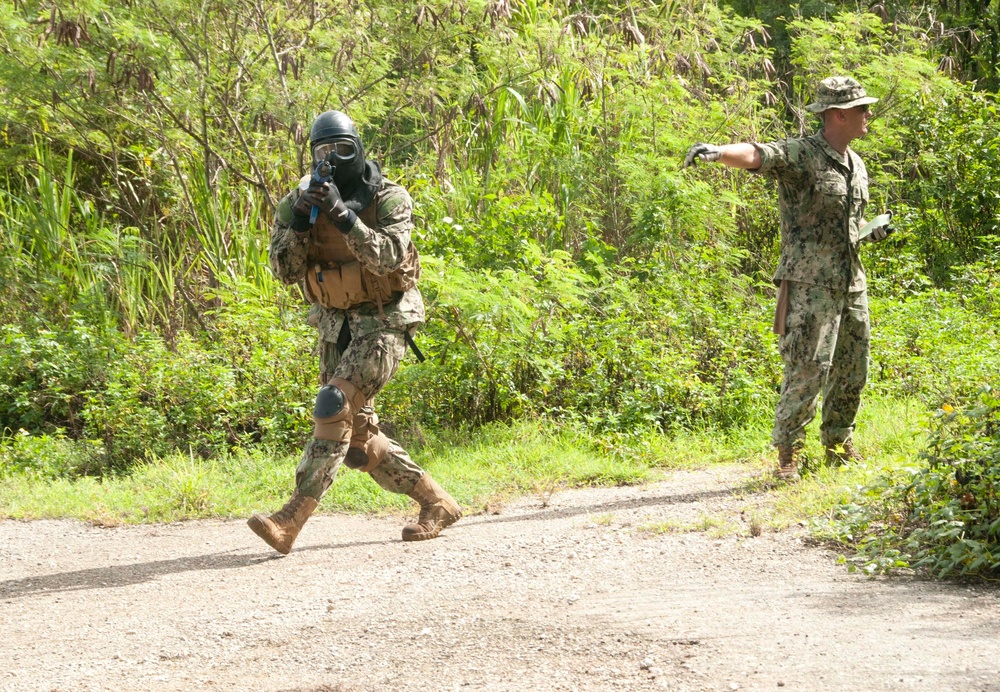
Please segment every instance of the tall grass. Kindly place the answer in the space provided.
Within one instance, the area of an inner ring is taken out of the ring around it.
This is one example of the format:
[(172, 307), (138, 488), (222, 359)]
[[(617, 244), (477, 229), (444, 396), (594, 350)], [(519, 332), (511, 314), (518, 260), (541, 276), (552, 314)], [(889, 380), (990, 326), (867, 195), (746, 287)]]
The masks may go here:
[[(0, 196), (0, 284), (6, 288), (1, 312), (15, 323), (26, 312), (38, 312), (60, 321), (75, 311), (119, 327), (129, 336), (150, 328), (170, 335), (200, 321), (220, 285), (252, 287), (263, 300), (273, 300), (282, 288), (270, 272), (267, 254), (269, 221), (265, 212), (266, 201), (251, 189), (237, 185), (210, 186), (196, 158), (191, 160), (188, 174), (191, 209), (177, 221), (149, 218), (146, 227), (124, 226), (99, 211), (94, 201), (76, 186), (77, 168), (72, 150), (63, 157), (55, 156), (40, 139), (34, 148), (34, 158), (20, 177), (9, 175)], [(184, 219), (197, 219), (197, 226), (188, 231)]]

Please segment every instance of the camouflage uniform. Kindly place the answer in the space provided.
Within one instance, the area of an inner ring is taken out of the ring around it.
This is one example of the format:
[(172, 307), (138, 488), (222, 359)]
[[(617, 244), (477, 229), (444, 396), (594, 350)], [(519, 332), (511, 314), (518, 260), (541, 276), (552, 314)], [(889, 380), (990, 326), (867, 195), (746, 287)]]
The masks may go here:
[[(395, 300), (380, 306), (369, 303), (347, 310), (338, 310), (313, 304), (308, 321), (319, 331), (320, 385), (326, 384), (334, 378), (344, 378), (360, 389), (370, 402), (387, 384), (398, 368), (406, 350), (405, 331), (414, 329), (424, 321), (424, 305), (418, 288), (414, 287)], [(412, 202), (405, 188), (384, 178), (375, 199), (378, 230), (368, 228), (360, 218), (346, 236), (347, 244), (358, 259), (375, 274), (385, 275), (401, 263), (410, 244), (412, 228)], [(279, 202), (271, 234), (270, 259), (274, 272), (285, 284), (300, 283), (308, 270), (307, 256), (308, 234), (296, 232), (292, 227), (294, 205), (300, 193), (296, 188)], [(313, 438), (307, 445), (296, 474), (296, 485), (299, 492), (319, 500), (329, 487), (348, 450), (348, 443)], [(391, 492), (408, 494), (424, 472), (395, 441), (390, 440), (389, 452), (383, 462), (369, 472), (381, 487)], [(337, 341), (346, 320), (352, 339), (343, 354), (338, 350)]]
[(865, 277), (858, 251), (859, 233), (869, 197), (867, 170), (858, 155), (848, 147), (846, 163), (819, 132), (812, 136), (756, 145), (763, 163), (756, 172), (778, 181), (781, 219), (781, 254), (774, 281), (787, 295), (787, 314), (783, 324), (775, 327), (781, 335), (778, 346), (784, 363), (784, 377), (771, 440), (776, 447), (800, 447), (804, 439), (804, 427), (814, 418), (818, 394), (823, 393), (822, 442), (827, 448), (842, 443), (851, 437), (867, 376), (870, 336)]

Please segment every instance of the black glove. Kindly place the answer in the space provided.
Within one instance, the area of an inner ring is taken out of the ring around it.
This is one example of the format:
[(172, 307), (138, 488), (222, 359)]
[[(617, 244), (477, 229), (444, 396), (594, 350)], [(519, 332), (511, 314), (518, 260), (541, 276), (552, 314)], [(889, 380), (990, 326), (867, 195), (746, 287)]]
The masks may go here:
[(308, 232), (311, 226), (310, 222), (311, 204), (306, 200), (301, 192), (292, 207), (292, 218), (290, 224), (291, 228), (298, 233), (304, 233)]
[(299, 199), (296, 204), (296, 211), (298, 212), (301, 205), (308, 205), (309, 211), (305, 213), (309, 215), (313, 206), (315, 206), (332, 220), (334, 220), (333, 211), (339, 202), (342, 207), (342, 199), (339, 190), (335, 184), (331, 182), (326, 182), (315, 186), (311, 185), (308, 189), (301, 193)]
[(689, 149), (682, 165), (682, 169), (691, 166), (698, 160), (706, 162), (714, 162), (719, 160), (721, 156), (721, 152), (720, 148), (713, 145), (702, 143), (697, 143)]
[[(313, 214), (313, 208), (322, 213), (342, 231), (346, 233), (353, 225), (356, 216), (344, 206), (339, 190), (333, 182), (326, 182), (321, 184), (312, 184), (305, 190), (301, 192), (293, 207), (293, 220), (291, 225), (294, 230), (300, 232), (307, 232), (314, 221)], [(344, 223), (350, 223), (345, 228)]]
[(310, 188), (305, 194), (309, 195), (313, 202), (341, 232), (346, 234), (352, 229), (357, 218), (356, 214), (345, 206), (338, 188), (333, 182), (326, 182), (314, 190)]

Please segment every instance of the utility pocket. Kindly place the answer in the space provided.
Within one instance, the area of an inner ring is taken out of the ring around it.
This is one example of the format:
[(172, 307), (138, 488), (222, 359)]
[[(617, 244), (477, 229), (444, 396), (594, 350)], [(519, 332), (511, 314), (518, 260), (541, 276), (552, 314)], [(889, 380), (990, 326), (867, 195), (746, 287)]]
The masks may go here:
[(846, 198), (847, 196), (847, 184), (844, 177), (834, 172), (824, 172), (817, 177), (816, 184), (816, 190), (821, 194)]
[(856, 181), (852, 188), (852, 198), (856, 209), (859, 209), (863, 213), (869, 201), (869, 194), (867, 184), (867, 180), (862, 181)]

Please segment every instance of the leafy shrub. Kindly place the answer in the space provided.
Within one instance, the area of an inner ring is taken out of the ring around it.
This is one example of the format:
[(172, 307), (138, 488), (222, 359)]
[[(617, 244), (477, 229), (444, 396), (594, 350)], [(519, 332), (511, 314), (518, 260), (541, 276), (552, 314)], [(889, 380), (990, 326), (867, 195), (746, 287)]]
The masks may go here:
[(229, 308), (214, 312), (214, 330), (203, 342), (181, 333), (170, 348), (157, 334), (145, 334), (130, 342), (130, 349), (109, 365), (106, 386), (90, 395), (83, 413), (88, 437), (102, 440), (116, 466), (178, 450), (209, 458), (231, 448), (259, 444), (280, 450), (299, 446), (312, 426), (307, 406), (316, 391), (317, 366), (312, 355), (312, 330), (306, 326), (301, 309), (289, 317), (294, 324), (284, 327), (278, 308), (232, 297)]
[(171, 351), (158, 335), (144, 334), (133, 341), (130, 348), (109, 365), (106, 387), (90, 395), (85, 408), (86, 432), (89, 437), (103, 441), (116, 466), (126, 465), (132, 460), (164, 455), (179, 447), (203, 456), (210, 456), (223, 448), (226, 442), (238, 443), (228, 409), (235, 396), (234, 374), (222, 359), (224, 354), (205, 351), (188, 335), (180, 335)]
[(1000, 141), (995, 98), (968, 90), (957, 90), (945, 103), (919, 99), (901, 114), (900, 131), (906, 135), (900, 145), (914, 156), (910, 171), (899, 171), (910, 179), (904, 184), (895, 183), (901, 197), (898, 211), (903, 213), (910, 243), (923, 259), (926, 274), (939, 286), (948, 286), (952, 281), (954, 267), (966, 265), (979, 259), (993, 247), (1000, 232)]
[(16, 430), (39, 436), (39, 449), (86, 438), (100, 447), (101, 462), (87, 461), (94, 452), (89, 446), (82, 460), (72, 451), (63, 470), (90, 472), (126, 468), (141, 460), (179, 450), (210, 457), (232, 447), (260, 444), (277, 450), (298, 447), (312, 426), (307, 405), (316, 390), (316, 363), (311, 351), (315, 332), (306, 325), (301, 308), (283, 315), (276, 305), (263, 306), (251, 293), (229, 293), (227, 307), (213, 314), (213, 331), (200, 340), (181, 332), (171, 344), (153, 331), (128, 339), (118, 332), (91, 326), (79, 316), (63, 328), (43, 327), (32, 330), (7, 324), (0, 333), (6, 346), (0, 352), (0, 423), (7, 432), (7, 444), (18, 443), (10, 452), (18, 467), (49, 467), (47, 462), (30, 463), (20, 449), (29, 444)]
[(884, 475), (875, 483), (860, 490), (854, 499), (838, 509), (829, 523), (817, 526), (821, 534), (851, 546), (856, 551), (851, 561), (871, 574), (906, 567), (925, 570), (938, 577), (988, 575), (1000, 572), (1000, 394), (995, 387), (986, 387), (974, 396), (942, 406), (928, 424), (928, 443), (921, 457), (923, 465)]
[(6, 435), (0, 438), (0, 476), (15, 473), (38, 479), (70, 478), (83, 475), (98, 475), (103, 472), (106, 457), (102, 444), (93, 440), (70, 440), (63, 433), (32, 435), (23, 429), (12, 435)]
[(1000, 301), (1000, 292), (994, 279), (967, 294), (933, 290), (897, 300), (873, 298), (871, 305), (873, 331), (870, 387), (875, 392), (896, 396), (919, 396), (930, 404), (972, 394), (986, 382), (1000, 380), (1000, 339), (996, 329), (997, 321), (983, 305)]
[(419, 338), (429, 361), (403, 368), (380, 399), (380, 409), (395, 422), (416, 414), (416, 423), (454, 427), (539, 414), (580, 419), (594, 431), (618, 431), (654, 427), (667, 430), (700, 422), (732, 427), (769, 413), (780, 377), (767, 316), (745, 279), (732, 273), (727, 263), (739, 261), (739, 254), (718, 245), (707, 245), (690, 254), (663, 255), (647, 262), (630, 261), (613, 270), (592, 257), (593, 275), (581, 271), (564, 252), (545, 255), (531, 241), (522, 271), (474, 272), (429, 256), (425, 264), (424, 283), (430, 318)]
[(8, 324), (0, 327), (0, 433), (25, 429), (35, 432), (52, 433), (61, 428), (76, 437), (82, 433), (84, 422), (82, 416), (86, 393), (102, 386), (106, 368), (123, 341), (117, 332), (93, 326), (81, 316), (76, 316), (62, 328), (53, 328), (27, 318), (22, 325)]

